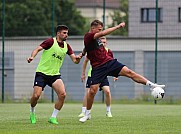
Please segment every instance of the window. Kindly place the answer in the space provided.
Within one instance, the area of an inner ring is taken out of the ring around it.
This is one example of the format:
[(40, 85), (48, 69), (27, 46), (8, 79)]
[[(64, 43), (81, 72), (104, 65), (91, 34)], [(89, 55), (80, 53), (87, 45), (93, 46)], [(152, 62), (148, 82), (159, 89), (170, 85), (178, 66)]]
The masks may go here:
[[(141, 11), (141, 22), (156, 22), (156, 9), (154, 8), (142, 8)], [(163, 17), (161, 16), (163, 16), (162, 9), (163, 8), (158, 8), (158, 22), (162, 22), (163, 21)]]
[(181, 22), (181, 7), (179, 7), (178, 10), (178, 21)]

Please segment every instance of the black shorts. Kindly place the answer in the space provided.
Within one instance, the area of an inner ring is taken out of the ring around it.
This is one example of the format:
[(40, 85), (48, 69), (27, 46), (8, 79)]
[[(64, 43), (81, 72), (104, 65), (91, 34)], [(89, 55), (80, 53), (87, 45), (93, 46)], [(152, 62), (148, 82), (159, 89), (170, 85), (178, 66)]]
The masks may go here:
[[(102, 87), (107, 86), (109, 86), (109, 82), (107, 76), (101, 83), (99, 87), (99, 91), (102, 91)], [(92, 81), (91, 77), (88, 77), (86, 85), (86, 88), (90, 88)]]
[[(100, 87), (100, 89), (104, 86), (109, 86), (109, 82), (107, 76), (101, 83), (99, 87)], [(90, 88), (92, 82), (92, 78), (90, 77), (87, 78), (86, 88)]]
[(98, 84), (98, 83), (102, 83), (103, 80), (109, 76), (117, 77), (120, 75), (118, 75), (121, 70), (125, 65), (124, 65), (121, 63), (116, 60), (118, 59), (114, 59), (114, 60), (109, 61), (106, 63), (96, 68), (93, 68), (91, 73), (92, 81), (91, 85)]
[(36, 72), (35, 78), (34, 81), (34, 86), (37, 86), (42, 87), (42, 91), (47, 84), (49, 86), (52, 87), (52, 85), (57, 79), (61, 79), (61, 76), (59, 75), (52, 76), (46, 75), (40, 72)]

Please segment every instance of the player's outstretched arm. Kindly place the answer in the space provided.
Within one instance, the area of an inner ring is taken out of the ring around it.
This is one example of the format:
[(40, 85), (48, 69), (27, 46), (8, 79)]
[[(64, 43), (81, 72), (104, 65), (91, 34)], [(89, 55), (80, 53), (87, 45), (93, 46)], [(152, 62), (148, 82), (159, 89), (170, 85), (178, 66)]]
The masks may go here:
[(39, 45), (36, 49), (35, 48), (31, 54), (31, 55), (32, 56), (27, 58), (27, 62), (30, 63), (32, 60), (33, 62), (34, 57), (38, 54), (38, 52), (44, 49), (40, 46)]
[(97, 33), (94, 35), (94, 39), (101, 38), (99, 37), (105, 36), (121, 28), (124, 28), (125, 26), (125, 22), (120, 23), (119, 25), (109, 28), (106, 29), (102, 31)]

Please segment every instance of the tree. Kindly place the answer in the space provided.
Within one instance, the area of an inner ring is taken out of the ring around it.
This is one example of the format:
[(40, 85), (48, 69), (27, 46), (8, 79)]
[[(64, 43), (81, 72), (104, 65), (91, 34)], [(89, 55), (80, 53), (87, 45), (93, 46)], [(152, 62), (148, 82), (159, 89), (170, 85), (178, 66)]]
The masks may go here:
[(77, 11), (77, 9), (75, 7), (74, 3), (68, 2), (64, 0), (61, 0), (56, 3), (59, 5), (61, 5), (55, 9), (56, 18), (56, 22), (59, 24), (64, 24), (68, 26), (70, 30), (69, 31), (69, 35), (83, 35), (85, 31), (85, 25), (86, 21), (84, 17), (81, 16), (79, 11)]
[[(52, 1), (48, 0), (6, 0), (6, 4), (5, 6), (6, 10), (5, 19), (5, 36), (48, 36), (52, 35)], [(85, 21), (85, 20), (75, 8), (74, 3), (68, 2), (70, 1), (59, 0), (55, 0), (54, 3), (54, 13), (55, 11), (54, 28), (55, 28), (57, 24), (63, 24), (67, 25), (70, 29), (69, 35), (81, 35), (84, 33), (85, 25), (84, 27)], [(2, 3), (0, 3), (0, 9), (2, 12)], [(2, 35), (2, 30), (0, 30), (0, 35)], [(0, 18), (0, 22), (2, 23), (2, 18)], [(2, 25), (1, 23), (0, 28), (0, 29), (2, 29)]]
[(126, 24), (125, 28), (118, 30), (112, 33), (112, 35), (119, 35), (128, 36), (128, 0), (120, 0), (121, 5), (120, 7), (120, 11), (114, 11), (113, 15), (111, 15), (111, 17), (113, 21), (111, 25), (108, 27), (116, 26), (114, 25), (118, 24), (122, 22), (125, 22)]
[(45, 25), (50, 25), (51, 27), (51, 20), (47, 19), (46, 15), (44, 15), (44, 10), (40, 10), (40, 8), (42, 5), (42, 1), (34, 1), (24, 0), (23, 2), (18, 0), (17, 1), (7, 0), (5, 8), (6, 8), (5, 25), (6, 36), (33, 36), (44, 35), (48, 35), (48, 31), (45, 30)]

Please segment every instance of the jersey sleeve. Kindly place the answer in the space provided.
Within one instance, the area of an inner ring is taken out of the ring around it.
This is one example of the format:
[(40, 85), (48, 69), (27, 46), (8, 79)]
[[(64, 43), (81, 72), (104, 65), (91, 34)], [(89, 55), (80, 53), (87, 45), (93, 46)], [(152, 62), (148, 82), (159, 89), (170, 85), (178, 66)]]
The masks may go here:
[(50, 38), (46, 40), (41, 43), (40, 45), (43, 49), (48, 50), (50, 47), (51, 49), (51, 47), (53, 44), (54, 43), (53, 38)]
[(67, 43), (67, 47), (68, 49), (67, 54), (70, 55), (74, 53), (70, 45), (68, 44)]

